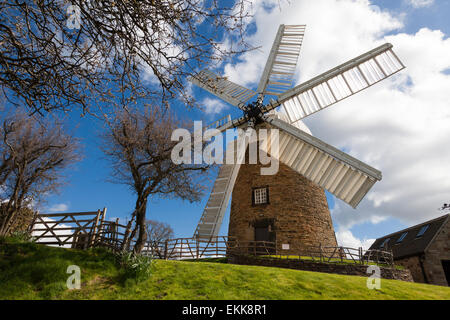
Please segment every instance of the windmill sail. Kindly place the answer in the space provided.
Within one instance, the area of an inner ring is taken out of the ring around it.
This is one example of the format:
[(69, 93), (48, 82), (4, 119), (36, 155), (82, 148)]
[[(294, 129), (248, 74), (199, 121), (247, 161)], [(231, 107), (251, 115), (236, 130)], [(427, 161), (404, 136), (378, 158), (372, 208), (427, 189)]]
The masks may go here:
[(257, 92), (262, 96), (266, 94), (280, 95), (292, 86), (292, 81), (295, 74), (296, 66), (304, 36), (306, 25), (280, 25), (270, 53), (258, 87)]
[(392, 50), (392, 45), (387, 43), (316, 77), (306, 82), (295, 87), (279, 96), (277, 103), (273, 105), (276, 106), (282, 104), (292, 123), (323, 109), (360, 91), (371, 86), (384, 79), (396, 73), (405, 67)]
[(221, 165), (213, 188), (207, 203), (197, 227), (194, 236), (200, 239), (210, 239), (210, 238), (218, 235), (222, 222), (231, 194), (239, 169), (240, 164)]
[(249, 100), (256, 95), (256, 92), (234, 83), (228, 80), (224, 77), (220, 77), (208, 70), (204, 69), (198, 73), (195, 77), (191, 77), (190, 81), (196, 85), (206, 90), (214, 95), (231, 104), (240, 108)]
[[(356, 159), (297, 128), (287, 123), (272, 116), (273, 117), (266, 117), (266, 121), (275, 127), (279, 129), (279, 152), (278, 156), (280, 161), (345, 202), (355, 208), (370, 189), (377, 181), (381, 180), (381, 172)], [(260, 144), (261, 149), (267, 153), (271, 153), (270, 144), (263, 141)]]
[[(244, 139), (238, 139), (228, 144), (227, 152), (232, 149), (234, 158), (234, 164), (225, 164), (221, 166), (205, 208), (193, 236), (200, 240), (207, 240), (218, 235), (234, 186), (240, 167), (243, 162), (246, 150), (249, 140), (244, 135)], [(235, 145), (231, 148), (231, 144)]]
[(209, 124), (204, 127), (204, 130), (211, 129), (218, 129), (222, 127), (227, 126), (232, 122), (231, 115), (227, 115)]

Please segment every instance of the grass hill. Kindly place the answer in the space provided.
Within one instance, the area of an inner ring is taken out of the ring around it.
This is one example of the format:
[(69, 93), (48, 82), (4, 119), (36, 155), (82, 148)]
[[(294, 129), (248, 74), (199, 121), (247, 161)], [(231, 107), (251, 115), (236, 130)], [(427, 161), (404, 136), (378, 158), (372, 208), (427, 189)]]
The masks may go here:
[[(16, 244), (0, 242), (0, 299), (194, 299), (344, 299), (450, 299), (450, 288), (430, 285), (410, 283), (392, 280), (381, 280), (381, 290), (369, 290), (366, 286), (366, 277), (348, 276), (276, 268), (236, 265), (212, 262), (153, 261), (151, 275), (147, 279), (138, 281), (126, 275), (110, 252), (102, 249), (92, 249), (86, 251), (47, 247), (30, 243), (20, 243)], [(69, 276), (66, 272), (69, 265), (78, 265), (81, 269), (81, 278), (82, 284), (80, 290), (67, 290), (66, 281)]]

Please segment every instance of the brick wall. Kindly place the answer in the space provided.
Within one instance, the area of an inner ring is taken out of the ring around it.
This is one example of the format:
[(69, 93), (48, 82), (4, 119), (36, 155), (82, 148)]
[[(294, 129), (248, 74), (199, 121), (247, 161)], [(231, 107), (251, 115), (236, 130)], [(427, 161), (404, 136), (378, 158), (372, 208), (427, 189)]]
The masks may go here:
[[(255, 241), (254, 228), (257, 223), (266, 221), (270, 226), (272, 241), (277, 242), (277, 249), (281, 250), (283, 244), (299, 246), (337, 246), (337, 244), (324, 190), (314, 184), (285, 165), (280, 162), (278, 174), (264, 176), (260, 174), (261, 165), (242, 164), (240, 169), (232, 195), (229, 229), (229, 236), (235, 237), (241, 241)], [(252, 188), (268, 186), (269, 190), (269, 205), (252, 205)], [(297, 254), (285, 249), (284, 254)]]

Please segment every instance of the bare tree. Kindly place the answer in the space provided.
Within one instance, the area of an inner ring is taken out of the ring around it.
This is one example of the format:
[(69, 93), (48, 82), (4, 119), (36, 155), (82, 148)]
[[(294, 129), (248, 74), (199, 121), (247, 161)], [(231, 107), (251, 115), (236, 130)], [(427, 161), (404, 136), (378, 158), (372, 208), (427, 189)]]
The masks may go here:
[[(0, 86), (6, 99), (13, 104), (25, 104), (33, 113), (54, 110), (69, 110), (80, 106), (85, 113), (95, 108), (106, 108), (114, 104), (127, 105), (139, 99), (163, 98), (163, 102), (178, 96), (192, 106), (193, 99), (185, 88), (186, 76), (191, 75), (195, 69), (209, 63), (222, 61), (231, 55), (248, 49), (243, 40), (248, 0), (229, 1), (177, 0), (2, 0), (0, 4)], [(222, 46), (223, 34), (229, 35), (236, 48)]]
[(146, 222), (147, 234), (148, 237), (147, 241), (153, 243), (159, 243), (174, 237), (174, 232), (170, 225), (166, 223), (153, 220), (147, 220)]
[(144, 112), (139, 109), (130, 112), (124, 109), (118, 112), (114, 120), (110, 122), (109, 128), (103, 135), (103, 151), (112, 163), (113, 170), (112, 175), (114, 181), (128, 185), (137, 197), (131, 221), (135, 221), (133, 230), (128, 239), (134, 239), (137, 233), (137, 239), (133, 250), (137, 253), (141, 251), (147, 239), (146, 218), (147, 201), (149, 196), (157, 195), (164, 198), (180, 198), (191, 202), (200, 200), (205, 188), (202, 184), (202, 178), (207, 171), (208, 165), (175, 164), (171, 158), (171, 152), (177, 142), (171, 141), (172, 131), (177, 128), (186, 128), (186, 126), (160, 107), (147, 107)]
[(0, 227), (0, 235), (6, 235), (10, 230), (20, 209), (41, 200), (44, 195), (57, 191), (61, 184), (61, 171), (79, 159), (77, 141), (70, 135), (64, 132), (62, 125), (43, 119), (37, 120), (22, 113), (18, 112), (4, 118), (0, 130), (0, 150), (2, 158), (0, 164), (0, 181), (1, 187), (0, 200), (2, 204), (2, 217)]

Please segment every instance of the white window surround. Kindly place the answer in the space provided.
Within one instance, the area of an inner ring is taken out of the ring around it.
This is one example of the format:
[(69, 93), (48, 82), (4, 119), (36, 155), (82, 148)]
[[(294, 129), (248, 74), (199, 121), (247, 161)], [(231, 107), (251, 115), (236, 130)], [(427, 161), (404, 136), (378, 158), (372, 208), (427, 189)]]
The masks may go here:
[(267, 187), (262, 187), (264, 188), (258, 188), (253, 190), (254, 204), (258, 205), (259, 204), (264, 204), (268, 203)]

